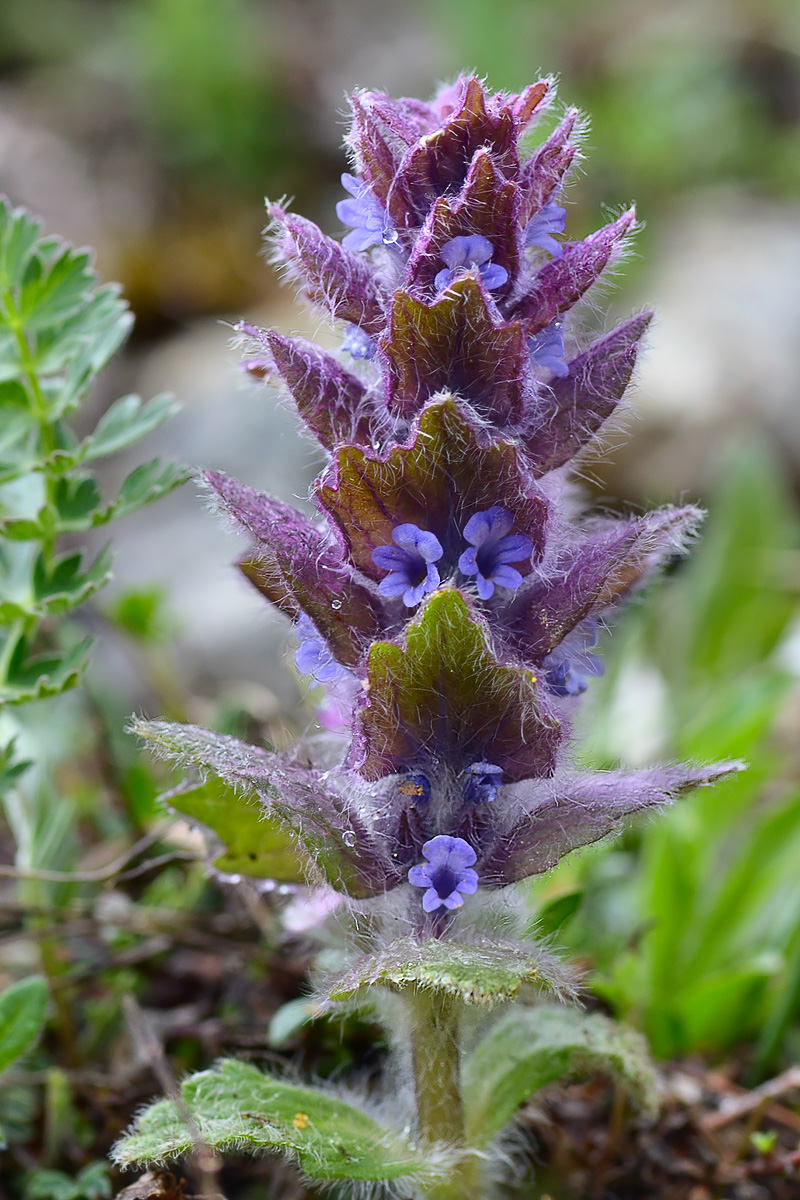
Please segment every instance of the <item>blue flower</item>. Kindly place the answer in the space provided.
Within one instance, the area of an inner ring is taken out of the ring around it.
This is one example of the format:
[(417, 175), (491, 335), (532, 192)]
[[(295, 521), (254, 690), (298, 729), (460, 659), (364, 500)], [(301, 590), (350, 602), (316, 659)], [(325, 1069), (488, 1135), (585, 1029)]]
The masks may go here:
[(349, 353), (355, 359), (361, 359), (370, 360), (374, 358), (377, 351), (377, 345), (358, 325), (346, 324), (343, 333), (343, 340), (341, 349)]
[(502, 266), (491, 262), (494, 250), (492, 244), (481, 235), (456, 236), (441, 248), (440, 256), (447, 266), (438, 272), (434, 280), (436, 289), (440, 291), (450, 286), (455, 279), (466, 272), (477, 269), (486, 288), (492, 290), (499, 288), (507, 281), (508, 273)]
[(563, 248), (553, 237), (553, 233), (564, 233), (566, 210), (551, 199), (544, 204), (525, 226), (524, 235), (526, 246), (537, 246), (547, 251), (554, 257), (560, 257), (563, 253)]
[(406, 774), (398, 786), (398, 791), (417, 806), (424, 806), (429, 802), (431, 789), (430, 782), (424, 774), (418, 772)]
[(439, 572), (432, 564), (442, 557), (443, 549), (437, 538), (410, 522), (393, 528), (392, 535), (395, 546), (383, 546), (375, 548), (372, 553), (372, 559), (376, 566), (390, 572), (379, 584), (380, 593), (389, 598), (401, 597), (406, 607), (415, 607), (425, 594), (436, 589), (440, 582)]
[(563, 337), (563, 326), (561, 321), (554, 321), (528, 340), (528, 348), (532, 364), (550, 371), (554, 375), (560, 378), (566, 377), (569, 373), (569, 368), (563, 360), (565, 352)]
[(327, 683), (348, 674), (347, 669), (336, 662), (326, 642), (318, 633), (310, 619), (303, 613), (299, 618), (295, 627), (295, 631), (299, 640), (299, 644), (295, 652), (294, 659), (298, 671), (304, 675), (310, 675), (320, 683)]
[(464, 781), (462, 791), (463, 800), (467, 803), (477, 804), (494, 800), (502, 780), (502, 767), (483, 761), (479, 761), (470, 765), (463, 774)]
[(513, 516), (497, 504), (488, 510), (474, 514), (463, 528), (464, 538), (472, 544), (471, 548), (463, 552), (458, 561), (458, 567), (464, 576), (474, 576), (478, 593), (482, 600), (487, 600), (492, 596), (495, 586), (510, 589), (518, 588), (523, 581), (520, 572), (507, 564), (530, 559), (533, 547), (532, 540), (525, 534), (510, 534), (513, 523)]
[(366, 250), (373, 245), (382, 244), (391, 245), (397, 241), (398, 235), (382, 205), (376, 200), (364, 183), (354, 176), (343, 172), (341, 179), (343, 187), (354, 198), (341, 200), (336, 205), (336, 213), (341, 222), (352, 227), (351, 231), (344, 236), (342, 244), (345, 248), (356, 251)]
[(422, 901), (424, 912), (431, 912), (439, 908), (454, 909), (463, 905), (463, 895), (475, 894), (478, 884), (478, 874), (472, 868), (477, 856), (471, 846), (461, 838), (444, 835), (438, 835), (425, 843), (422, 848), (423, 855), (428, 861), (409, 870), (408, 879), (413, 886), (426, 888)]
[(596, 621), (589, 619), (573, 630), (542, 663), (542, 678), (551, 693), (560, 697), (577, 696), (586, 691), (588, 686), (587, 677), (598, 677), (604, 674), (604, 663), (597, 655), (590, 653), (590, 648), (597, 643), (597, 628)]

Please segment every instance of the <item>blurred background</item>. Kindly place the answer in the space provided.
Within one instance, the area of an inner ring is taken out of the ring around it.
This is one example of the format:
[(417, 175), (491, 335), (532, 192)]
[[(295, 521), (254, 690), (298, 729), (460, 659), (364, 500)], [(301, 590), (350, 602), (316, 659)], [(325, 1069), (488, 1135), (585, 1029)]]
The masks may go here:
[[(710, 513), (703, 539), (602, 638), (607, 675), (591, 684), (582, 719), (582, 756), (597, 765), (744, 756), (751, 770), (612, 845), (569, 861), (530, 890), (532, 920), (589, 969), (596, 1002), (642, 1027), (658, 1057), (728, 1064), (726, 1078), (752, 1083), (796, 1060), (800, 1050), (800, 359), (800, 7), (795, 0), (417, 0), (392, 5), (349, 0), (0, 0), (0, 191), (44, 218), (48, 231), (96, 248), (101, 278), (120, 280), (137, 317), (133, 337), (105, 375), (86, 424), (121, 393), (174, 391), (183, 411), (151, 439), (152, 452), (220, 470), (302, 505), (319, 462), (275, 392), (242, 379), (229, 325), (240, 319), (332, 339), (291, 297), (259, 254), (265, 197), (291, 196), (294, 208), (337, 237), (347, 93), (358, 85), (423, 97), (464, 68), (476, 69), (496, 89), (518, 89), (540, 72), (560, 76), (559, 104), (577, 104), (591, 116), (583, 165), (568, 191), (567, 235), (581, 237), (632, 199), (645, 223), (635, 251), (587, 321), (604, 327), (646, 305), (658, 314), (624, 424), (603, 456), (586, 465), (586, 492), (635, 509), (679, 498), (704, 502)], [(119, 732), (131, 709), (191, 719), (278, 742), (296, 731), (308, 698), (286, 655), (287, 629), (230, 566), (239, 546), (189, 484), (116, 529), (116, 596), (86, 618), (101, 634), (85, 688), (92, 726), (44, 720), (63, 804), (42, 806), (37, 865), (69, 871), (95, 861), (102, 845), (128, 844), (153, 822), (158, 779)], [(58, 896), (91, 905), (113, 957), (79, 968), (85, 945), (62, 953), (62, 1009), (81, 983), (78, 1040), (68, 1053), (53, 1035), (38, 1069), (45, 1082), (45, 1162), (70, 1169), (102, 1157), (129, 1110), (157, 1086), (121, 1039), (118, 996), (133, 991), (148, 1008), (179, 1073), (226, 1050), (263, 1045), (267, 1021), (284, 1012), (267, 1041), (324, 1074), (362, 1060), (374, 1032), (307, 1036), (296, 1002), (309, 957), (269, 958), (281, 937), (260, 899), (220, 901), (199, 864), (170, 865), (133, 895), (145, 926), (134, 924), (126, 890), (58, 885)], [(141, 1074), (132, 1091), (109, 1084), (97, 1143), (86, 1130), (98, 1119), (79, 1077), (85, 1063), (110, 1063), (111, 1078), (123, 1060)], [(226, 919), (231, 905), (255, 927), (239, 944), (201, 944), (193, 923)], [(17, 1124), (20, 1145), (30, 1136), (35, 1105), (29, 1102)], [(30, 882), (36, 904), (53, 903), (54, 883)], [(109, 488), (138, 460), (121, 457), (106, 474)], [(271, 983), (248, 939), (266, 938)], [(168, 914), (168, 937), (149, 935)], [(28, 718), (41, 726), (48, 701)]]

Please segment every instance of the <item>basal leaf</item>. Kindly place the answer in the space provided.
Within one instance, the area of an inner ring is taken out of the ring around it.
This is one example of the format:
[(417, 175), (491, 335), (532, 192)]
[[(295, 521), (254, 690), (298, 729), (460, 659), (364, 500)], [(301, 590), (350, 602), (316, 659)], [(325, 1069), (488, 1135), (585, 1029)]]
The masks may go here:
[[(202, 1142), (212, 1150), (250, 1152), (272, 1150), (289, 1154), (311, 1179), (389, 1180), (407, 1176), (430, 1177), (433, 1173), (424, 1156), (415, 1150), (399, 1135), (390, 1131), (360, 1109), (318, 1089), (300, 1086), (266, 1075), (247, 1063), (224, 1059), (215, 1069), (189, 1077), (182, 1086), (182, 1100)], [(166, 1099), (151, 1106), (137, 1120), (130, 1134), (115, 1147), (114, 1157), (121, 1166), (157, 1162), (191, 1153), (195, 1139), (175, 1105)]]
[(463, 1071), (463, 1091), (468, 1142), (481, 1147), (501, 1130), (521, 1104), (547, 1084), (597, 1073), (611, 1074), (620, 1079), (635, 1102), (647, 1110), (652, 1110), (655, 1104), (655, 1081), (642, 1037), (598, 1014), (586, 1014), (575, 1008), (542, 1005), (530, 1008), (516, 1007), (502, 1015), (465, 1061)]

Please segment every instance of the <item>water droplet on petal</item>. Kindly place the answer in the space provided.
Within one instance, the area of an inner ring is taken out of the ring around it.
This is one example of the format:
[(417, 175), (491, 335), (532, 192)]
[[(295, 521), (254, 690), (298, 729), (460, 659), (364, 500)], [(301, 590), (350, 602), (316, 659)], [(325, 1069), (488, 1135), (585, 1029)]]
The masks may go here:
[(342, 602), (337, 599), (331, 601), (331, 607), (335, 610), (339, 610), (342, 606)]
[(397, 243), (399, 239), (398, 231), (391, 227), (387, 227), (382, 232), (382, 240), (385, 245), (392, 245)]
[(347, 830), (343, 835), (343, 840), (346, 845), (351, 848), (355, 846), (356, 842), (356, 834), (351, 830)]

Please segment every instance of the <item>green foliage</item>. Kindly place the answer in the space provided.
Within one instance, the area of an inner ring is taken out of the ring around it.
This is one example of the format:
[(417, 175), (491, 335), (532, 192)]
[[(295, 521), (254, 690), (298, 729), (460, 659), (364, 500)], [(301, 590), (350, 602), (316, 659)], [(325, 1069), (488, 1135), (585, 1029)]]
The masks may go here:
[(290, 140), (285, 96), (280, 94), (272, 54), (272, 40), (247, 0), (138, 0), (126, 13), (117, 52), (125, 51), (126, 69), (132, 71), (144, 120), (160, 138), (164, 152), (178, 167), (214, 178), (215, 183), (231, 182), (248, 191), (260, 185), (278, 153), (284, 158), (298, 152)]
[(24, 1184), (24, 1200), (107, 1200), (112, 1194), (112, 1186), (106, 1164), (98, 1161), (87, 1165), (73, 1177), (60, 1170), (50, 1169), (38, 1169), (32, 1172)]
[(156, 428), (175, 411), (168, 397), (158, 397), (144, 406), (136, 396), (125, 396), (110, 407), (87, 437), (79, 441), (66, 418), (85, 402), (97, 375), (127, 335), (132, 320), (114, 285), (98, 285), (88, 252), (75, 250), (56, 237), (43, 236), (38, 223), (0, 201), (0, 548), (0, 704), (19, 703), (56, 694), (75, 686), (87, 661), (88, 642), (76, 643), (50, 621), (81, 605), (109, 580), (112, 556), (108, 547), (87, 563), (82, 552), (59, 553), (55, 545), (60, 535), (81, 533), (128, 514), (168, 492), (186, 478), (184, 470), (156, 460), (134, 468), (111, 500), (104, 500), (88, 464), (124, 449)]
[(606, 651), (607, 675), (595, 685), (589, 751), (601, 764), (653, 755), (654, 733), (667, 730), (658, 747), (662, 757), (690, 757), (704, 762), (729, 753), (749, 760), (750, 770), (721, 784), (713, 795), (696, 795), (620, 847), (600, 852), (555, 874), (540, 891), (582, 893), (584, 902), (558, 938), (596, 961), (595, 990), (618, 1011), (636, 1019), (659, 1056), (724, 1051), (760, 1034), (756, 1065), (762, 1073), (775, 1064), (782, 1040), (800, 1008), (800, 902), (796, 866), (800, 853), (800, 799), (780, 721), (790, 699), (791, 677), (785, 668), (782, 645), (798, 612), (789, 567), (800, 546), (800, 527), (785, 484), (772, 457), (756, 444), (729, 454), (709, 503), (710, 516), (704, 539), (687, 564), (641, 607), (628, 610)]
[(263, 805), (248, 794), (243, 794), (213, 776), (200, 784), (176, 789), (161, 798), (171, 809), (203, 825), (219, 838), (225, 850), (211, 859), (211, 866), (225, 874), (236, 874), (261, 879), (274, 879), (283, 882), (304, 882), (307, 871), (296, 850), (297, 842), (279, 823), (267, 816)]
[(182, 1085), (181, 1098), (185, 1114), (170, 1100), (157, 1101), (139, 1117), (132, 1132), (115, 1148), (115, 1160), (123, 1166), (164, 1161), (190, 1153), (198, 1141), (213, 1150), (257, 1152), (264, 1149), (288, 1153), (309, 1177), (316, 1179), (386, 1180), (412, 1176), (431, 1176), (431, 1167), (424, 1156), (360, 1109), (315, 1088), (301, 1087), (264, 1074), (251, 1065), (235, 1060), (223, 1060), (216, 1068), (190, 1077)]
[(0, 1074), (4, 1071), (25, 1053), (39, 1037), (45, 1022), (48, 994), (46, 981), (41, 977), (35, 976), (11, 985), (0, 994)]
[(644, 1039), (598, 1014), (585, 1014), (574, 1008), (541, 1005), (531, 1008), (516, 1006), (499, 1018), (466, 1059), (463, 1070), (463, 1085), (467, 1139), (470, 1144), (482, 1147), (509, 1121), (520, 1104), (549, 1083), (563, 1082), (598, 1073), (612, 1074), (623, 1083), (635, 1104), (652, 1113), (656, 1103), (655, 1082)]

